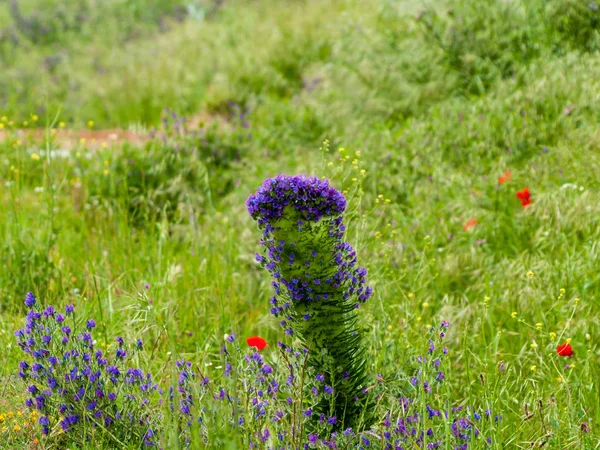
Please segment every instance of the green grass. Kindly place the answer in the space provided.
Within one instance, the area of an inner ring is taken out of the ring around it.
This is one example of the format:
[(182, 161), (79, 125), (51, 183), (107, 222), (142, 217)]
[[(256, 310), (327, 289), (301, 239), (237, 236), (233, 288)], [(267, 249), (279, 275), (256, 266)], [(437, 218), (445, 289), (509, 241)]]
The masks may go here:
[[(207, 3), (190, 3), (206, 13), (180, 17), (170, 2), (102, 2), (77, 2), (61, 26), (41, 37), (20, 28), (5, 3), (0, 6), (0, 64), (6, 65), (0, 86), (0, 115), (21, 124), (35, 113), (50, 124), (55, 116), (76, 128), (94, 119), (97, 127), (159, 127), (165, 106), (186, 116), (202, 111), (216, 123), (205, 125), (205, 137), (172, 135), (142, 148), (74, 149), (65, 157), (50, 158), (45, 148), (15, 135), (0, 144), (0, 327), (0, 377), (3, 381), (0, 410), (21, 410), (24, 390), (15, 374), (20, 355), (12, 331), (21, 325), (22, 300), (29, 289), (45, 302), (61, 305), (71, 302), (98, 320), (100, 336), (141, 336), (154, 347), (145, 364), (160, 373), (179, 355), (199, 363), (217, 360), (223, 333), (258, 334), (273, 342), (284, 337), (269, 312), (270, 280), (252, 260), (260, 236), (243, 203), (265, 178), (281, 173), (306, 173), (330, 177), (337, 188), (354, 192), (349, 241), (359, 249), (359, 261), (367, 266), (376, 293), (362, 311), (369, 338), (372, 372), (401, 379), (428, 326), (448, 319), (452, 367), (447, 376), (446, 391), (456, 403), (485, 405), (503, 413), (494, 448), (587, 448), (598, 448), (600, 348), (598, 245), (600, 237), (600, 140), (596, 93), (600, 90), (599, 14), (592, 1), (432, 1), (425, 5), (393, 0), (272, 2), (237, 0), (213, 8)], [(49, 1), (22, 2), (22, 14), (31, 14), (42, 4), (39, 14), (49, 25), (60, 24)], [(557, 356), (554, 347), (570, 337), (576, 356), (568, 362)], [(527, 185), (534, 204), (523, 210), (514, 193)], [(498, 187), (497, 178), (510, 169), (512, 180)], [(479, 225), (465, 232), (463, 223), (477, 217)], [(84, 22), (75, 20), (78, 8), (88, 11)], [(331, 143), (329, 153), (318, 150), (325, 138)], [(581, 433), (581, 423), (588, 422), (591, 434)], [(362, 152), (355, 169), (352, 164), (356, 151)]]

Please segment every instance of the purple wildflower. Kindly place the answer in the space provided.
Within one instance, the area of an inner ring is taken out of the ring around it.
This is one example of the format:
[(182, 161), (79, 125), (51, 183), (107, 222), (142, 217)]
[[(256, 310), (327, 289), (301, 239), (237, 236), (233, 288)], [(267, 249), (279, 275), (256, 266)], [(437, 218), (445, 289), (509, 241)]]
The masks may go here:
[(30, 308), (34, 306), (36, 302), (36, 299), (33, 293), (32, 292), (28, 292), (26, 295), (25, 302), (24, 302), (27, 307), (31, 307)]

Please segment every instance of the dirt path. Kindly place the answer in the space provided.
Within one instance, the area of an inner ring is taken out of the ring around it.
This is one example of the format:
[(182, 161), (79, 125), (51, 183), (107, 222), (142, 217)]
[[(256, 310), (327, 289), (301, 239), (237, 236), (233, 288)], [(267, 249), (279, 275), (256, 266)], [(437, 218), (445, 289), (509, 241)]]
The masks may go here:
[[(93, 149), (108, 147), (121, 143), (128, 142), (134, 145), (142, 145), (150, 140), (149, 134), (123, 130), (119, 129), (99, 130), (84, 130), (56, 129), (51, 131), (53, 145), (62, 149), (71, 149), (81, 146)], [(33, 144), (44, 144), (46, 133), (46, 129), (36, 129), (0, 130), (0, 141), (11, 139)]]
[[(133, 145), (141, 146), (153, 139), (149, 131), (138, 131), (119, 129), (103, 129), (99, 130), (87, 129), (80, 130), (59, 128), (51, 130), (51, 134), (54, 147), (69, 150), (82, 146), (91, 149), (107, 148), (127, 142)], [(46, 130), (42, 128), (28, 128), (26, 129), (0, 129), (0, 142), (11, 139), (33, 144), (43, 144), (45, 140)], [(185, 120), (187, 129), (195, 130), (202, 126), (216, 124), (221, 127), (228, 127), (227, 121), (221, 117), (204, 113), (200, 113)]]

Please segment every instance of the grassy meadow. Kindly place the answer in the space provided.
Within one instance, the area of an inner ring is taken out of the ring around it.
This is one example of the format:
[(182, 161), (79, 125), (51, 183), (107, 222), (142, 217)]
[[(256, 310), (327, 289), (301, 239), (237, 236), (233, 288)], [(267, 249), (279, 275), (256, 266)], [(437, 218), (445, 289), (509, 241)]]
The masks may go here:
[[(40, 305), (75, 306), (80, 326), (93, 316), (95, 346), (113, 354), (116, 336), (145, 342), (129, 364), (149, 372), (166, 387), (176, 381), (175, 362), (184, 359), (217, 386), (228, 382), (232, 390), (253, 375), (240, 369), (238, 378), (225, 376), (224, 336), (235, 332), (239, 363), (249, 351), (245, 337), (262, 336), (270, 345), (259, 354), (277, 370), (287, 364), (276, 342), (298, 347), (298, 337), (286, 335), (269, 312), (272, 289), (269, 274), (254, 261), (261, 235), (244, 202), (268, 178), (281, 174), (325, 177), (348, 198), (346, 240), (357, 250), (359, 266), (366, 267), (373, 295), (358, 311), (367, 354), (367, 370), (379, 392), (376, 421), (363, 437), (336, 448), (600, 449), (600, 109), (600, 4), (583, 0), (430, 0), (426, 2), (403, 0), (130, 0), (16, 0), (0, 4), (0, 284), (0, 449), (143, 448), (146, 436), (87, 431), (73, 438), (58, 425), (63, 413), (52, 415), (47, 436), (40, 432), (38, 415), (25, 406), (28, 385), (17, 374), (24, 355), (13, 333), (25, 324), (25, 295), (32, 291)], [(217, 403), (183, 440), (177, 414), (164, 408), (155, 437), (161, 448), (326, 448), (329, 444), (308, 437), (310, 426), (295, 440), (277, 439), (286, 426), (271, 417), (234, 427), (226, 402)], [(421, 415), (416, 438), (386, 448), (383, 410), (400, 397), (410, 398)], [(445, 378), (430, 392), (410, 382), (430, 344), (428, 338), (446, 320)], [(430, 403), (459, 409), (468, 418), (470, 437), (454, 442), (451, 417), (430, 425), (440, 445), (417, 436), (430, 428), (425, 418)], [(100, 130), (124, 130), (145, 137), (141, 144), (92, 137)], [(58, 138), (65, 129), (79, 130), (87, 136), (67, 146)], [(528, 187), (531, 204), (523, 206), (516, 194)], [(560, 356), (557, 346), (572, 345), (573, 356)], [(305, 408), (302, 387), (291, 399)], [(319, 439), (327, 439), (334, 426), (320, 430)]]

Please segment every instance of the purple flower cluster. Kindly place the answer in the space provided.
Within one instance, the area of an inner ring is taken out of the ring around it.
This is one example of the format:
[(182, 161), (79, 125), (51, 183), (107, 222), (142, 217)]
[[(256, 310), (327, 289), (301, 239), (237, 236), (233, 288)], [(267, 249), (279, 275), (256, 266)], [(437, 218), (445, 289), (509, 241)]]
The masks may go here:
[(224, 369), (226, 377), (234, 370), (240, 383), (235, 391), (222, 388), (214, 391), (213, 397), (216, 401), (236, 406), (231, 417), (230, 425), (234, 425), (249, 433), (249, 448), (268, 448), (264, 445), (273, 437), (282, 446), (295, 441), (294, 448), (301, 447), (307, 438), (306, 434), (297, 431), (311, 428), (316, 434), (329, 435), (338, 421), (337, 417), (313, 412), (317, 404), (325, 397), (331, 399), (332, 389), (322, 381), (324, 375), (315, 373), (314, 367), (307, 367), (308, 350), (304, 349), (297, 351), (279, 341), (278, 345), (285, 367), (273, 367), (259, 351), (244, 355), (236, 364), (228, 358), (240, 353), (239, 346), (224, 353), (228, 359)]
[[(158, 395), (158, 387), (150, 375), (137, 368), (124, 368), (126, 353), (123, 339), (117, 338), (117, 347), (114, 355), (106, 354), (100, 349), (96, 349), (91, 331), (97, 325), (92, 318), (81, 324), (75, 320), (74, 306), (68, 305), (63, 313), (59, 313), (51, 305), (41, 311), (36, 305), (36, 300), (32, 293), (27, 293), (25, 304), (31, 309), (27, 312), (25, 327), (15, 331), (18, 345), (28, 357), (19, 364), (19, 376), (27, 385), (28, 397), (25, 402), (27, 407), (38, 410), (41, 415), (39, 422), (42, 434), (47, 435), (52, 427), (57, 426), (64, 432), (86, 440), (94, 428), (109, 429), (119, 440), (136, 438), (145, 440), (146, 445), (153, 445), (153, 441), (147, 436), (151, 426), (151, 417), (146, 407), (154, 396)], [(54, 417), (60, 417), (57, 423), (52, 423)]]
[(283, 217), (285, 209), (289, 207), (297, 211), (303, 220), (317, 222), (324, 216), (336, 216), (342, 214), (346, 207), (346, 200), (341, 193), (329, 185), (328, 180), (321, 180), (315, 177), (308, 177), (304, 175), (288, 176), (282, 174), (266, 180), (257, 192), (248, 198), (246, 205), (251, 216), (261, 225), (272, 225)]
[[(213, 398), (224, 404), (236, 405), (230, 424), (250, 433), (249, 448), (284, 447), (292, 441), (294, 448), (311, 449), (367, 448), (402, 449), (441, 449), (464, 450), (475, 447), (484, 448), (492, 442), (490, 437), (484, 437), (502, 419), (502, 415), (494, 415), (491, 411), (461, 406), (451, 407), (452, 399), (445, 398), (442, 390), (433, 395), (431, 389), (416, 390), (412, 398), (394, 397), (384, 385), (383, 375), (377, 377), (382, 393), (376, 397), (380, 400), (380, 415), (376, 426), (367, 430), (359, 430), (345, 426), (338, 431), (339, 418), (334, 415), (323, 414), (315, 409), (322, 399), (333, 393), (323, 373), (305, 365), (307, 353), (296, 351), (282, 343), (278, 343), (282, 358), (289, 372), (284, 379), (282, 371), (265, 362), (265, 356), (257, 352), (245, 355), (237, 365), (227, 364), (224, 369), (227, 373), (235, 370), (242, 386), (237, 387), (237, 396), (231, 391), (222, 388), (214, 391)], [(442, 341), (450, 325), (444, 321), (441, 326), (430, 330), (435, 337), (427, 341), (428, 357), (416, 359), (419, 372), (434, 375), (441, 372), (443, 359), (447, 352), (446, 348), (436, 344)], [(230, 358), (239, 353), (239, 348), (225, 352), (226, 358)], [(304, 430), (294, 439), (294, 430)]]
[[(382, 418), (378, 428), (357, 433), (351, 428), (347, 428), (341, 432), (330, 432), (323, 434), (315, 432), (309, 434), (302, 448), (307, 450), (311, 448), (366, 448), (371, 446), (388, 450), (431, 449), (441, 449), (466, 450), (472, 447), (473, 442), (483, 440), (484, 445), (492, 443), (491, 438), (482, 439), (481, 432), (485, 420), (491, 421), (491, 415), (487, 413), (485, 418), (478, 414), (468, 415), (461, 415), (462, 408), (453, 408), (449, 411), (434, 409), (427, 405), (427, 412), (425, 416), (414, 410), (419, 408), (413, 399), (400, 398), (395, 405), (388, 410)], [(446, 430), (446, 424), (450, 422), (450, 434)], [(494, 421), (498, 421), (497, 416)]]
[[(187, 448), (191, 445), (192, 433), (192, 428), (195, 426), (203, 427), (203, 417), (207, 408), (200, 405), (200, 401), (210, 390), (210, 381), (208, 377), (201, 376), (199, 377), (190, 361), (178, 360), (176, 364), (178, 372), (177, 393), (172, 385), (169, 388), (169, 407), (178, 419), (179, 423), (180, 439)], [(180, 406), (175, 410), (176, 395)]]
[(213, 445), (212, 436), (220, 436), (224, 430), (235, 429), (245, 446), (252, 448), (335, 448), (442, 449), (462, 450), (491, 443), (490, 433), (502, 418), (501, 414), (494, 415), (490, 410), (459, 406), (452, 409), (453, 399), (445, 398), (442, 390), (436, 390), (445, 380), (442, 369), (447, 349), (440, 344), (448, 331), (448, 322), (430, 330), (433, 337), (427, 341), (425, 356), (415, 358), (414, 395), (410, 398), (398, 398), (387, 389), (384, 375), (377, 375), (375, 389), (379, 391), (376, 426), (370, 429), (350, 428), (335, 410), (323, 411), (322, 402), (331, 404), (337, 392), (330, 384), (326, 373), (308, 365), (310, 355), (307, 349), (296, 350), (279, 342), (280, 357), (272, 361), (258, 351), (244, 354), (231, 333), (225, 340), (223, 374), (221, 381), (210, 381), (190, 361), (176, 360), (178, 376), (172, 387), (163, 391), (148, 373), (137, 367), (126, 367), (131, 355), (144, 346), (140, 339), (128, 348), (124, 339), (117, 337), (113, 348), (106, 351), (96, 349), (90, 326), (92, 319), (76, 321), (74, 308), (68, 305), (63, 314), (50, 307), (41, 310), (32, 294), (27, 296), (29, 307), (24, 328), (15, 332), (18, 343), (27, 356), (19, 365), (19, 376), (26, 384), (28, 407), (39, 411), (39, 431), (49, 439), (57, 435), (51, 430), (62, 430), (63, 444), (87, 442), (96, 429), (110, 432), (93, 434), (109, 439), (115, 445), (124, 442), (137, 442), (146, 446), (157, 446), (163, 431), (163, 411), (168, 407), (177, 424), (179, 443), (185, 448), (196, 448), (200, 435), (204, 445)]

